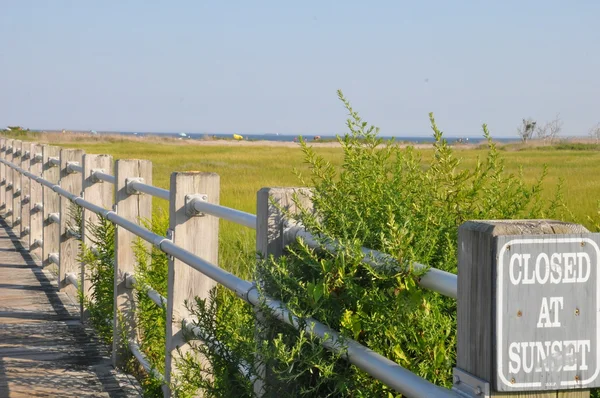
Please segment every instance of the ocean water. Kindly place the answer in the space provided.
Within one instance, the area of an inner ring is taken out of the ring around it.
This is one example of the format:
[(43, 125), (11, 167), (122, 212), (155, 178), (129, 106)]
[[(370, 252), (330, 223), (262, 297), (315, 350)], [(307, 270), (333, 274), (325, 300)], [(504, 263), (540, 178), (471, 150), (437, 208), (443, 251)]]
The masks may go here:
[[(218, 134), (198, 133), (153, 133), (131, 132), (120, 132), (119, 134), (125, 135), (148, 136), (159, 136), (186, 139), (205, 139), (209, 137), (213, 137), (217, 139), (232, 139), (234, 134), (216, 133)], [(275, 134), (249, 134), (237, 133), (245, 138), (243, 140), (254, 141), (271, 141), (292, 142), (298, 139), (299, 135)], [(423, 143), (429, 143), (434, 142), (433, 136), (381, 136), (385, 140), (389, 140), (393, 139), (398, 142)], [(455, 142), (460, 141), (475, 144), (485, 141), (483, 137), (444, 137), (450, 142)], [(320, 137), (321, 140), (335, 140), (335, 135), (304, 135), (303, 138), (307, 141), (315, 141), (315, 137)], [(509, 142), (518, 141), (519, 137), (510, 137), (508, 138), (494, 138), (495, 141), (502, 142)]]

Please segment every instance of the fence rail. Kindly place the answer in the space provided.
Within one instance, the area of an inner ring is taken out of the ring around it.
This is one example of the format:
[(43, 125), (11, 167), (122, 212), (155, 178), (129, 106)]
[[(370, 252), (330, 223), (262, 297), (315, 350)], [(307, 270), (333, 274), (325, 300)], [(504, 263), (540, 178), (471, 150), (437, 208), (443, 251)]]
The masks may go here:
[[(46, 201), (52, 199), (50, 192), (57, 194), (60, 202), (67, 200), (102, 217), (148, 242), (157, 248), (214, 281), (233, 291), (238, 297), (256, 307), (267, 306), (277, 319), (298, 329), (303, 328), (308, 334), (318, 336), (326, 348), (342, 354), (352, 363), (400, 392), (414, 397), (439, 396), (456, 396), (455, 392), (441, 388), (415, 375), (406, 369), (348, 338), (342, 338), (339, 333), (314, 319), (300, 320), (280, 301), (260, 295), (254, 283), (240, 278), (199, 256), (192, 251), (179, 246), (169, 237), (159, 235), (138, 224), (139, 220), (118, 214), (122, 206), (113, 211), (81, 196), (80, 191), (63, 184), (67, 176), (80, 175), (84, 183), (89, 174), (90, 184), (112, 183), (114, 192), (118, 191), (119, 179), (123, 179), (127, 197), (144, 194), (171, 201), (181, 193), (156, 187), (138, 175), (114, 176), (103, 169), (86, 170), (86, 155), (80, 151), (76, 154), (77, 160), (65, 160), (73, 157), (74, 152), (66, 149), (59, 150), (59, 156), (47, 156), (47, 165), (42, 165), (42, 169), (65, 168), (59, 171), (61, 176), (56, 182), (46, 179), (43, 174), (33, 174), (23, 163), (14, 161), (14, 156), (6, 159), (7, 147), (3, 144), (0, 162), (15, 174), (6, 173), (6, 190), (21, 176), (48, 189), (42, 201), (31, 205), (31, 211), (40, 212), (46, 208)], [(207, 215), (221, 218), (253, 229), (257, 229), (257, 216), (211, 202), (204, 192), (190, 191), (184, 193), (184, 200), (181, 207), (187, 212), (189, 220), (199, 216)], [(47, 222), (61, 225), (64, 233), (58, 237), (44, 229), (42, 239), (30, 239), (30, 247), (43, 245), (49, 240), (65, 240), (78, 238), (64, 224), (69, 221), (67, 215), (62, 213), (65, 207), (61, 204), (59, 212), (48, 213)], [(80, 289), (85, 283), (85, 268), (80, 268), (78, 273), (68, 270), (58, 273), (63, 275), (61, 287), (73, 286)], [(66, 257), (60, 250), (42, 253), (48, 263), (57, 264), (60, 270), (66, 262), (74, 260)], [(184, 304), (170, 302), (171, 298), (162, 296), (150, 287), (143, 286), (151, 300), (158, 305), (169, 306)], [(128, 345), (131, 351), (144, 367), (148, 365), (138, 347), (133, 336)], [(135, 278), (129, 271), (123, 282), (130, 288), (136, 286)], [(44, 155), (36, 154), (33, 158), (29, 156), (29, 164), (43, 162)], [(316, 240), (308, 234), (297, 231), (297, 236), (311, 242)], [(168, 366), (164, 379), (167, 384), (172, 369)], [(115, 305), (116, 310), (130, 311), (131, 308)], [(176, 321), (192, 323), (186, 316)], [(173, 178), (179, 175), (186, 178), (186, 173), (174, 173)], [(171, 394), (166, 387), (165, 396)], [(167, 357), (173, 354), (167, 349)], [(121, 248), (117, 241), (116, 251)], [(115, 272), (120, 272), (117, 265)], [(167, 323), (172, 321), (167, 316)], [(48, 147), (44, 147), (49, 154)]]
[[(217, 265), (218, 218), (257, 230), (257, 251), (263, 255), (279, 256), (290, 242), (301, 239), (311, 248), (333, 251), (341, 249), (339, 243), (311, 235), (301, 224), (285, 227), (285, 218), (276, 202), (290, 208), (295, 206), (290, 199), (294, 190), (265, 189), (258, 192), (257, 215), (219, 205), (219, 180), (217, 175), (209, 173), (172, 173), (169, 190), (152, 186), (152, 166), (150, 162), (139, 160), (119, 160), (113, 163), (111, 156), (86, 154), (81, 151), (29, 144), (23, 152), (22, 142), (0, 137), (0, 200), (3, 204), (5, 221), (14, 228), (19, 226), (22, 239), (26, 237), (31, 252), (39, 256), (44, 265), (57, 264), (60, 289), (74, 295), (78, 291), (90, 297), (89, 284), (85, 276), (85, 265), (77, 262), (75, 240), (86, 240), (86, 223), (102, 217), (116, 225), (115, 249), (114, 334), (113, 360), (116, 366), (121, 364), (125, 355), (119, 345), (122, 331), (127, 331), (127, 347), (144, 368), (164, 382), (164, 395), (171, 396), (170, 385), (177, 348), (185, 345), (178, 330), (185, 328), (217, 353), (225, 349), (220, 342), (209, 339), (194, 323), (183, 302), (197, 297), (207, 298), (209, 290), (217, 283), (232, 291), (241, 299), (259, 309), (268, 308), (276, 319), (308, 334), (319, 338), (324, 347), (339, 354), (351, 363), (395, 390), (409, 397), (440, 397), (483, 396), (475, 392), (485, 390), (485, 383), (469, 392), (464, 380), (456, 376), (453, 390), (439, 387), (353, 340), (346, 337), (315, 319), (299, 319), (283, 302), (260, 294), (255, 282), (241, 279)], [(165, 374), (156, 373), (139, 347), (134, 324), (132, 320), (133, 302), (132, 288), (144, 291), (154, 303), (167, 309), (167, 332)], [(133, 243), (137, 236), (170, 256), (167, 298), (150, 287), (139, 285), (135, 277)], [(403, 264), (387, 254), (365, 248), (363, 261), (376, 266), (409, 267), (422, 272), (420, 286), (453, 298), (459, 297), (458, 280), (456, 275), (420, 264)], [(167, 236), (161, 236), (140, 225), (140, 220), (151, 215), (152, 196), (169, 201), (170, 228)], [(70, 201), (83, 209), (80, 237), (71, 228), (74, 219), (66, 210)], [(251, 377), (250, 364), (241, 363), (239, 367), (241, 374)], [(265, 388), (260, 377), (252, 380), (259, 395)], [(26, 195), (30, 200), (16, 202), (19, 193)], [(27, 214), (26, 225), (19, 225), (22, 213)]]

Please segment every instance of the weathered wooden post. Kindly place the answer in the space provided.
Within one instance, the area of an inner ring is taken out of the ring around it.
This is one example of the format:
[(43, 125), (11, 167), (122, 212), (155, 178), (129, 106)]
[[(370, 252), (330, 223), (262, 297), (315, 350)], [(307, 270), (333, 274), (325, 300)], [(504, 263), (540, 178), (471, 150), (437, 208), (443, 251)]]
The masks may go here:
[[(6, 178), (6, 166), (0, 162), (0, 211), (5, 212), (6, 210), (5, 194)], [(0, 159), (5, 160), (6, 156), (6, 138), (0, 136)]]
[[(66, 292), (73, 298), (78, 298), (78, 286), (72, 282), (80, 280), (81, 264), (78, 259), (80, 246), (79, 237), (79, 225), (76, 212), (80, 209), (64, 196), (59, 196), (60, 218), (59, 271), (59, 289)], [(73, 169), (72, 166), (81, 166), (83, 157), (84, 151), (79, 149), (60, 149), (60, 187), (72, 194), (81, 195), (82, 187), (82, 176)]]
[[(128, 342), (122, 340), (125, 334), (129, 340), (135, 340), (136, 336), (134, 313), (134, 290), (127, 288), (126, 274), (133, 274), (135, 270), (136, 257), (132, 246), (137, 237), (132, 233), (117, 225), (115, 235), (115, 263), (114, 288), (115, 302), (114, 306), (113, 349), (113, 365), (119, 368), (128, 356)], [(152, 185), (152, 162), (144, 160), (126, 160), (122, 159), (115, 162), (115, 207), (118, 214), (131, 221), (139, 223), (143, 220), (150, 220), (152, 216), (152, 196), (128, 189), (128, 181), (134, 179), (141, 180), (146, 184)]]
[[(10, 225), (13, 229), (14, 234), (19, 238), (20, 229), (19, 225), (21, 222), (21, 199), (22, 195), (21, 186), (21, 182), (22, 178), (21, 173), (14, 169), (13, 168), (12, 175), (12, 199), (11, 197), (13, 213), (12, 212)], [(18, 140), (13, 140), (13, 150), (12, 163), (19, 168), (21, 165), (22, 141)]]
[[(277, 258), (284, 254), (286, 246), (292, 242), (288, 241), (284, 232), (287, 225), (286, 213), (293, 214), (299, 211), (295, 198), (304, 209), (311, 209), (310, 191), (305, 188), (262, 188), (257, 194), (256, 250), (258, 255), (258, 261), (271, 257)], [(260, 376), (254, 384), (254, 391), (257, 396), (263, 396), (268, 390), (268, 366), (262, 362), (261, 358), (257, 357), (257, 366)], [(261, 322), (263, 318), (257, 310), (256, 339), (268, 342), (272, 337)]]
[[(30, 214), (29, 249), (31, 254), (41, 260), (43, 259), (42, 248), (43, 250), (43, 189), (42, 185), (34, 181), (30, 181), (30, 199), (28, 204), (26, 204), (24, 209), (28, 209)], [(31, 147), (29, 166), (30, 173), (36, 176), (41, 176), (43, 165), (42, 146), (34, 143)]]
[[(60, 208), (59, 195), (50, 188), (44, 186), (42, 194), (43, 196), (43, 211), (42, 266), (48, 266), (51, 264), (58, 266), (58, 256), (60, 241), (60, 231), (59, 214)], [(58, 184), (60, 176), (60, 167), (54, 162), (59, 161), (60, 152), (60, 148), (47, 145), (42, 145), (42, 178), (54, 184)]]
[(474, 396), (500, 397), (573, 398), (589, 398), (589, 388), (600, 386), (600, 268), (600, 234), (591, 234), (581, 225), (556, 221), (528, 220), (524, 221), (474, 221), (465, 223), (459, 229), (458, 252), (458, 332), (457, 365), (454, 376), (455, 387)]
[[(174, 244), (197, 255), (212, 264), (218, 264), (218, 244), (219, 218), (210, 215), (199, 213), (194, 209), (192, 202), (196, 200), (207, 201), (213, 204), (219, 204), (220, 186), (220, 180), (218, 175), (213, 173), (185, 172), (187, 173), (172, 173), (170, 182), (169, 223), (172, 240)], [(168, 281), (168, 300), (166, 320), (166, 356), (165, 377), (168, 384), (172, 382), (172, 376), (176, 372), (175, 368), (178, 348), (184, 351), (186, 343), (181, 330), (183, 320), (192, 316), (186, 307), (186, 302), (194, 303), (195, 297), (207, 299), (211, 289), (217, 286), (215, 282), (190, 266), (177, 259), (171, 257), (169, 262)], [(169, 392), (165, 396), (171, 396)]]
[[(31, 196), (30, 193), (30, 178), (23, 175), (21, 175), (21, 190), (22, 192), (19, 198), (20, 200), (21, 215), (20, 232), (19, 236), (24, 239), (24, 241), (28, 246), (30, 229), (30, 217), (29, 204)], [(22, 145), (21, 164), (21, 168), (26, 171), (30, 171), (30, 160), (32, 143), (28, 142), (23, 142)]]
[[(83, 171), (82, 176), (83, 192), (83, 196), (85, 200), (102, 207), (106, 209), (112, 209), (114, 197), (114, 184), (102, 181), (94, 177), (94, 172), (100, 172), (111, 175), (113, 171), (113, 161), (112, 156), (106, 155), (95, 155), (85, 154), (83, 157)], [(86, 209), (82, 209), (82, 221), (81, 230), (83, 245), (89, 249), (93, 246), (88, 230), (91, 225), (97, 224), (99, 219), (97, 214)], [(93, 292), (86, 276), (86, 264), (82, 264), (81, 278), (80, 282), (81, 290), (84, 296), (89, 298)], [(85, 314), (82, 307), (82, 316), (85, 316)]]
[[(11, 167), (7, 166), (5, 168), (6, 173), (5, 194), (4, 198), (6, 211), (5, 210), (4, 216), (6, 223), (10, 226), (12, 226), (11, 223), (13, 211), (12, 208), (12, 194), (13, 196), (12, 183), (13, 171)], [(6, 145), (5, 160), (8, 162), (12, 162), (13, 152), (13, 140), (11, 139), (6, 140)]]

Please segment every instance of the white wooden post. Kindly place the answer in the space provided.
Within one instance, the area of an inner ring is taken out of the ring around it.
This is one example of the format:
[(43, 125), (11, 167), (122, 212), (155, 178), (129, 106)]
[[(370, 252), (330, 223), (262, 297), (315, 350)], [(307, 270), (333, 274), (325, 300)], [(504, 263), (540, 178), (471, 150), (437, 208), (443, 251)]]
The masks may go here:
[[(80, 225), (77, 221), (73, 212), (77, 210), (75, 205), (68, 199), (63, 196), (59, 196), (60, 218), (59, 271), (59, 287), (61, 291), (66, 291), (73, 299), (78, 298), (78, 288), (67, 280), (67, 274), (74, 274), (77, 280), (80, 280), (81, 264), (78, 259), (80, 247), (80, 243), (77, 235), (77, 230)], [(82, 189), (82, 175), (68, 168), (68, 164), (82, 165), (84, 151), (79, 149), (61, 149), (60, 154), (60, 186), (68, 192), (80, 196)]]
[[(6, 167), (4, 163), (0, 163), (0, 211), (5, 212), (6, 210), (5, 192), (6, 182)], [(3, 137), (0, 137), (0, 159), (5, 160), (6, 158), (6, 149), (7, 151), (6, 143), (7, 139)]]
[[(285, 248), (291, 242), (287, 242), (283, 233), (286, 223), (284, 211), (293, 214), (299, 211), (298, 207), (293, 199), (296, 197), (300, 205), (307, 209), (311, 209), (310, 191), (305, 188), (263, 188), (257, 192), (257, 218), (256, 249), (259, 261), (271, 256), (277, 258), (284, 254)], [(268, 366), (262, 362), (261, 357), (256, 357), (257, 367), (260, 376), (254, 384), (254, 391), (257, 396), (262, 396), (269, 390), (268, 385), (270, 377), (268, 373)], [(260, 312), (256, 310), (256, 338), (260, 341), (268, 341), (273, 338), (261, 323), (263, 319)]]
[[(460, 226), (458, 240), (457, 362), (454, 377), (454, 385), (474, 397), (486, 395), (491, 398), (589, 398), (589, 390), (552, 390), (568, 372), (561, 373), (561, 368), (581, 360), (581, 354), (577, 355), (574, 350), (567, 355), (555, 352), (554, 342), (548, 341), (552, 346), (552, 356), (540, 364), (531, 344), (531, 357), (523, 358), (523, 367), (527, 360), (532, 367), (529, 372), (515, 370), (521, 362), (521, 356), (514, 357), (507, 349), (501, 364), (498, 358), (498, 349), (504, 352), (499, 344), (503, 344), (502, 333), (507, 331), (529, 346), (532, 335), (536, 336), (533, 340), (547, 340), (549, 334), (560, 336), (556, 342), (562, 351), (562, 341), (578, 339), (567, 328), (570, 324), (575, 334), (585, 331), (582, 326), (598, 316), (596, 307), (592, 304), (594, 313), (579, 317), (578, 309), (567, 304), (568, 299), (571, 305), (576, 294), (565, 298), (564, 308), (554, 308), (556, 316), (560, 310), (563, 325), (553, 330), (536, 327), (540, 314), (540, 301), (536, 294), (556, 295), (558, 288), (583, 290), (572, 282), (561, 287), (560, 283), (540, 285), (532, 282), (524, 285), (505, 283), (511, 271), (520, 278), (533, 275), (537, 259), (531, 255), (527, 267), (521, 263), (511, 265), (513, 253), (519, 257), (526, 250), (544, 254), (545, 248), (560, 253), (560, 239), (553, 239), (559, 236), (579, 237), (578, 241), (567, 244), (572, 249), (578, 251), (594, 250), (580, 238), (591, 235), (582, 225), (546, 220), (509, 220), (504, 221), (470, 221)], [(548, 391), (526, 391), (529, 387), (522, 388), (527, 377), (534, 378), (541, 376), (545, 385), (541, 385), (534, 389)], [(547, 276), (556, 272), (562, 275), (562, 265), (557, 269), (544, 268), (540, 272)], [(503, 330), (498, 317), (499, 310), (511, 327)], [(512, 375), (504, 370), (509, 362), (514, 366)], [(591, 292), (583, 291), (585, 298), (578, 306), (589, 300)], [(501, 373), (508, 384), (498, 386)], [(509, 296), (505, 293), (507, 288), (520, 292)], [(577, 380), (577, 375), (570, 375), (568, 381)], [(532, 372), (535, 362), (540, 369)], [(593, 361), (588, 354), (588, 365)], [(574, 259), (571, 269), (576, 268)], [(525, 348), (519, 343), (517, 349)], [(565, 263), (565, 276), (568, 269)], [(591, 339), (598, 340), (595, 334)], [(594, 265), (594, 272), (599, 272)]]
[[(83, 158), (83, 172), (82, 176), (83, 182), (83, 196), (85, 200), (102, 207), (106, 209), (112, 209), (114, 197), (114, 184), (98, 180), (93, 177), (93, 173), (97, 171), (112, 175), (113, 171), (113, 160), (111, 155), (94, 155), (86, 154)], [(89, 250), (93, 245), (88, 232), (88, 227), (98, 223), (98, 216), (93, 212), (83, 209), (81, 230), (83, 243)], [(81, 281), (80, 279), (81, 291), (85, 297), (89, 298), (92, 293), (86, 273), (86, 264), (82, 264)]]
[[(19, 198), (21, 211), (20, 236), (24, 241), (24, 242), (28, 247), (30, 228), (30, 217), (29, 204), (31, 196), (30, 193), (30, 178), (23, 175), (21, 175), (21, 194)], [(26, 171), (30, 171), (30, 158), (32, 143), (28, 142), (22, 142), (21, 164), (21, 168)]]
[[(172, 173), (170, 183), (169, 222), (173, 243), (180, 247), (193, 253), (213, 264), (218, 264), (218, 241), (219, 219), (211, 215), (199, 214), (188, 204), (195, 198), (214, 204), (219, 204), (219, 188), (220, 180), (218, 175), (213, 173), (185, 172), (185, 173)], [(179, 260), (171, 257), (169, 262), (168, 285), (166, 357), (165, 376), (168, 384), (172, 382), (176, 372), (177, 350), (186, 351), (186, 343), (181, 330), (183, 320), (192, 316), (186, 307), (186, 302), (193, 304), (196, 296), (205, 299), (209, 297), (210, 290), (216, 286), (215, 282), (198, 271)]]
[[(29, 203), (25, 205), (25, 209), (29, 208), (30, 218), (29, 245), (30, 254), (36, 257), (41, 261), (43, 257), (42, 253), (43, 245), (43, 192), (42, 185), (34, 181), (30, 181), (30, 198)], [(31, 145), (31, 155), (29, 161), (29, 169), (32, 174), (36, 176), (42, 176), (43, 159), (36, 156), (42, 156), (42, 146), (35, 143)]]
[[(13, 212), (12, 207), (12, 193), (13, 195), (12, 185), (13, 173), (12, 168), (6, 166), (6, 175), (5, 194), (4, 198), (6, 207), (5, 216), (5, 220), (8, 225), (12, 227), (12, 216)], [(6, 145), (5, 160), (8, 162), (12, 162), (13, 152), (13, 141), (15, 141), (11, 139), (6, 140)]]
[[(119, 368), (128, 357), (128, 342), (123, 340), (123, 336), (129, 339), (136, 339), (134, 312), (134, 291), (126, 287), (126, 273), (134, 273), (136, 260), (132, 245), (137, 238), (135, 234), (117, 226), (115, 241), (115, 272), (114, 279), (115, 285), (114, 289), (115, 299), (114, 309), (113, 348), (113, 365)], [(127, 181), (132, 178), (143, 179), (144, 183), (152, 185), (152, 162), (144, 160), (117, 160), (115, 164), (115, 207), (118, 214), (131, 221), (139, 223), (143, 220), (150, 220), (152, 216), (152, 196), (130, 192), (127, 188)]]
[[(58, 256), (59, 251), (60, 225), (54, 222), (49, 218), (50, 214), (58, 214), (60, 210), (59, 195), (48, 187), (43, 186), (43, 236), (42, 265), (43, 267), (51, 265), (50, 256), (53, 255)], [(46, 180), (54, 184), (58, 184), (60, 176), (60, 167), (54, 165), (50, 162), (50, 158), (59, 158), (60, 154), (60, 148), (43, 144), (42, 149), (42, 177)], [(57, 266), (52, 268), (58, 270)]]
[[(21, 189), (21, 173), (13, 169), (12, 184), (13, 184), (12, 191), (12, 207), (13, 211), (11, 217), (11, 221), (10, 225), (13, 229), (13, 231), (18, 238), (20, 238), (20, 228), (18, 224), (21, 222), (21, 202), (20, 204), (22, 194)], [(13, 144), (12, 163), (18, 167), (22, 166), (21, 165), (22, 141), (14, 139)]]

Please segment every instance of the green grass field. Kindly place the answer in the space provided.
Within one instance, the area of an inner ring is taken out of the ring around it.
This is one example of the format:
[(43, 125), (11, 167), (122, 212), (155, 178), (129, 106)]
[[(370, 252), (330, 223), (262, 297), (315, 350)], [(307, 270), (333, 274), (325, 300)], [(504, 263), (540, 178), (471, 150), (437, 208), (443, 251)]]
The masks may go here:
[[(178, 143), (135, 142), (125, 140), (114, 142), (56, 142), (52, 144), (72, 148), (82, 148), (88, 153), (109, 154), (115, 158), (146, 159), (152, 161), (154, 185), (168, 189), (170, 174), (175, 171), (202, 171), (219, 173), (221, 180), (221, 204), (251, 213), (256, 213), (256, 192), (263, 187), (288, 186), (299, 186), (300, 182), (293, 170), (306, 173), (307, 167), (303, 160), (303, 155), (299, 147), (231, 145), (216, 146), (186, 145)], [(565, 200), (574, 217), (571, 221), (582, 223), (589, 228), (594, 228), (588, 217), (598, 218), (598, 202), (600, 198), (600, 152), (594, 147), (562, 149), (553, 147), (501, 151), (501, 156), (505, 159), (507, 171), (518, 173), (521, 166), (527, 182), (536, 181), (543, 169), (544, 165), (548, 165), (548, 174), (544, 185), (545, 197), (550, 199), (560, 178), (564, 179)], [(222, 220), (221, 225), (221, 265), (240, 276), (249, 277), (243, 263), (253, 255), (255, 236), (254, 231)], [(462, 165), (473, 165), (478, 157), (485, 158), (486, 151), (482, 149), (460, 149), (455, 152), (462, 160)], [(337, 166), (341, 165), (343, 153), (338, 147), (317, 147), (317, 151)], [(168, 210), (167, 202), (155, 198), (155, 209)], [(424, 163), (432, 153), (432, 149), (425, 149), (421, 151)]]

